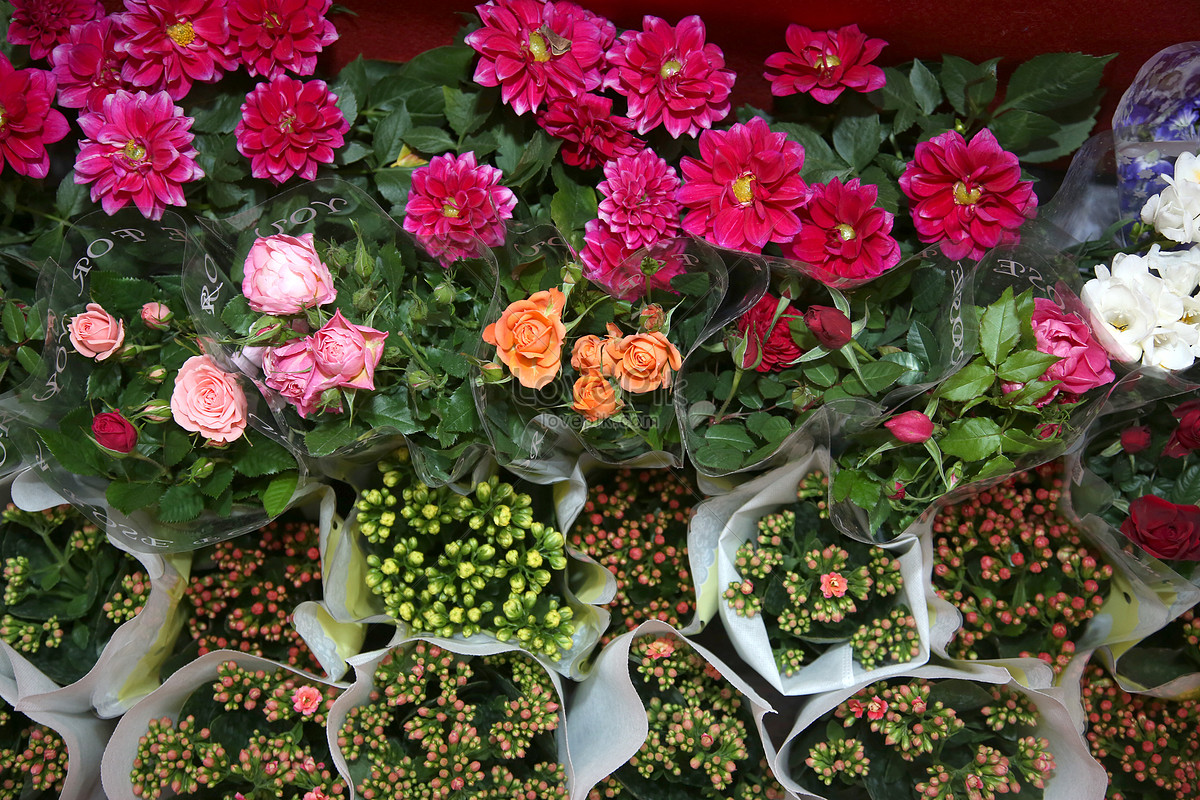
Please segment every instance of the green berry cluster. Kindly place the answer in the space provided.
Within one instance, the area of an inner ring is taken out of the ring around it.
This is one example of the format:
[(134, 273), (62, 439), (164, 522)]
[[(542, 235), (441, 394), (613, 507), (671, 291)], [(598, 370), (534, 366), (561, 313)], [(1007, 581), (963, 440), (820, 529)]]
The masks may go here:
[(355, 505), (356, 524), (368, 543), (366, 585), (383, 600), (388, 615), (408, 625), (411, 631), (447, 637), (485, 632), (555, 660), (572, 645), (573, 611), (550, 585), (568, 566), (563, 534), (533, 518), (532, 498), (495, 477), (475, 485), (471, 493), (463, 496), (448, 487), (432, 488), (420, 481), (395, 458), (381, 464), (382, 485), (364, 491)]

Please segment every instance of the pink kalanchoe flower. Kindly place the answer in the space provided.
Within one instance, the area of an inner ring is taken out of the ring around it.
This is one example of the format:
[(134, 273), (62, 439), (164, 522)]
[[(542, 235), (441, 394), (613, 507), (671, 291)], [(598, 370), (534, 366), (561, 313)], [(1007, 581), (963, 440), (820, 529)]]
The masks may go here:
[(45, 178), (49, 170), (49, 158), (46, 145), (63, 139), (70, 130), (65, 116), (51, 106), (55, 93), (55, 80), (50, 72), (34, 69), (15, 70), (6, 57), (0, 54), (0, 172), (5, 162), (18, 174), (36, 178)]
[(604, 168), (605, 179), (597, 187), (603, 196), (598, 208), (598, 215), (611, 231), (621, 237), (627, 248), (632, 249), (653, 246), (659, 239), (676, 235), (679, 225), (679, 205), (675, 198), (680, 182), (675, 171), (666, 161), (649, 149), (634, 156), (622, 157), (607, 163)]
[(268, 179), (279, 185), (297, 175), (306, 180), (314, 180), (319, 165), (332, 163), (336, 149), (344, 145), (344, 134), (351, 128), (337, 104), (337, 96), (331, 93), (323, 80), (304, 82), (281, 74), (267, 83), (260, 83), (247, 96), (242, 108), (242, 118), (235, 131), (238, 152), (251, 159), (251, 170), (254, 177)]
[(166, 90), (174, 101), (187, 95), (193, 82), (214, 82), (235, 65), (224, 53), (229, 35), (225, 0), (126, 0), (126, 11), (117, 17), (124, 35), (117, 42), (117, 52), (123, 56), (122, 79), (137, 87), (151, 91)]
[(331, 0), (227, 0), (227, 13), (229, 36), (225, 52), (232, 60), (245, 64), (250, 75), (273, 79), (289, 71), (297, 75), (306, 76), (315, 73), (318, 53), (338, 39), (334, 25), (325, 18), (331, 6)]
[(729, 98), (735, 78), (734, 72), (726, 69), (722, 51), (714, 44), (706, 43), (704, 25), (699, 16), (687, 16), (674, 28), (661, 18), (647, 15), (643, 21), (643, 31), (626, 31), (608, 53), (609, 69), (605, 75), (604, 86), (624, 95), (628, 104), (628, 115), (637, 125), (638, 132), (644, 134), (661, 123), (674, 139), (684, 135), (695, 136), (726, 116), (730, 110)]
[(968, 144), (962, 135), (952, 130), (917, 145), (913, 161), (909, 163), (899, 181), (902, 190), (911, 201), (911, 213), (919, 238), (928, 243), (942, 242), (945, 255), (952, 259), (967, 258), (977, 260), (988, 250), (998, 245), (1017, 242), (1019, 225), (1035, 214), (1037, 203), (1031, 181), (1022, 181), (1018, 157), (1002, 149), (990, 130), (982, 129)]
[(887, 44), (885, 40), (866, 37), (855, 24), (831, 31), (813, 31), (803, 25), (791, 24), (786, 33), (786, 41), (790, 52), (775, 53), (767, 58), (764, 77), (771, 82), (772, 94), (780, 97), (805, 92), (823, 104), (831, 104), (846, 88), (865, 93), (884, 87), (885, 77), (882, 69), (869, 63), (875, 59)]
[(566, 164), (586, 169), (591, 169), (618, 157), (635, 155), (645, 144), (632, 133), (633, 123), (628, 118), (612, 114), (612, 99), (591, 93), (585, 93), (577, 97), (568, 99), (557, 98), (549, 100), (546, 110), (538, 116), (537, 123), (549, 134), (562, 140), (560, 155)]
[(623, 239), (612, 231), (600, 219), (592, 219), (585, 226), (585, 245), (580, 254), (584, 278), (602, 287), (620, 300), (635, 300), (647, 294), (650, 287), (671, 291), (670, 279), (685, 272), (680, 257), (683, 241), (676, 239), (663, 240), (647, 251), (642, 251), (662, 264), (650, 277), (644, 272), (642, 258), (634, 258), (638, 250), (627, 247)]
[(488, 247), (501, 245), (505, 239), (504, 220), (511, 218), (517, 201), (513, 191), (499, 184), (503, 175), (499, 169), (485, 165), (477, 165), (474, 152), (468, 152), (458, 156), (448, 154), (433, 158), (428, 165), (414, 170), (403, 227), (415, 236), (428, 252), (446, 266), (461, 257), (471, 257), (478, 254), (480, 245)]
[(813, 276), (830, 285), (869, 280), (900, 263), (899, 243), (890, 235), (894, 215), (874, 205), (878, 196), (878, 188), (871, 184), (862, 185), (857, 177), (844, 184), (836, 177), (827, 184), (813, 184), (808, 201), (800, 212), (802, 226), (799, 236), (783, 247), (784, 255), (810, 264)]
[(685, 156), (680, 164), (685, 180), (678, 196), (680, 202), (690, 210), (683, 219), (683, 229), (723, 247), (758, 253), (770, 241), (788, 243), (802, 230), (797, 211), (807, 198), (808, 190), (800, 175), (804, 157), (804, 148), (781, 133), (771, 132), (765, 120), (755, 116), (746, 124), (737, 123), (727, 131), (704, 131), (699, 140), (701, 160)]
[(58, 87), (58, 102), (60, 106), (97, 111), (101, 110), (104, 98), (119, 88), (134, 89), (121, 80), (121, 61), (115, 49), (119, 29), (111, 16), (72, 27), (67, 40), (55, 48), (50, 58)]
[(604, 58), (603, 40), (610, 35), (608, 20), (582, 12), (578, 7), (559, 9), (562, 4), (537, 0), (495, 0), (476, 7), (484, 26), (469, 34), (464, 41), (481, 55), (473, 78), (482, 86), (500, 86), (502, 102), (510, 105), (517, 114), (536, 111), (545, 100), (557, 97), (574, 97), (598, 87), (601, 79), (600, 68)]
[(192, 122), (164, 91), (151, 95), (144, 92), (132, 93), (119, 90), (105, 99), (102, 111), (80, 115), (79, 123), (84, 135), (75, 166), (75, 183), (91, 185), (91, 199), (111, 215), (132, 201), (147, 219), (160, 219), (166, 205), (185, 206), (183, 184), (205, 176), (195, 160), (197, 153), (192, 143), (194, 137), (190, 130)]
[(105, 12), (101, 0), (12, 0), (13, 9), (8, 31), (8, 42), (14, 45), (29, 45), (31, 58), (38, 59), (48, 56), (57, 45), (66, 41), (70, 28), (102, 17)]
[(310, 716), (319, 709), (324, 698), (320, 690), (310, 684), (296, 688), (293, 692), (291, 698), (294, 711), (304, 716)]

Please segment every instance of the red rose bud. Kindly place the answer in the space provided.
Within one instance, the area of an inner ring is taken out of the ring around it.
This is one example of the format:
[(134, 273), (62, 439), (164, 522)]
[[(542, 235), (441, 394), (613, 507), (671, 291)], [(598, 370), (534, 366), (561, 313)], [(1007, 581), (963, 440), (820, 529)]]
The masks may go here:
[(1200, 561), (1200, 507), (1193, 505), (1177, 505), (1151, 494), (1136, 499), (1130, 503), (1129, 516), (1121, 526), (1121, 532), (1155, 558)]
[(897, 480), (893, 483), (894, 492), (887, 495), (887, 498), (891, 500), (903, 500), (907, 494), (903, 483)]
[(1178, 405), (1171, 414), (1179, 421), (1178, 426), (1171, 436), (1163, 450), (1163, 455), (1174, 458), (1181, 458), (1193, 451), (1200, 449), (1200, 400), (1191, 400)]
[(1041, 440), (1045, 440), (1057, 437), (1061, 434), (1062, 428), (1061, 424), (1048, 422), (1042, 423), (1035, 428), (1034, 433), (1037, 438)]
[(1125, 453), (1133, 454), (1146, 449), (1151, 444), (1151, 429), (1147, 426), (1134, 426), (1121, 432), (1120, 439), (1121, 446)]
[(884, 423), (885, 427), (889, 429), (898, 441), (905, 443), (922, 443), (926, 441), (932, 436), (934, 428), (933, 424), (929, 417), (920, 411), (912, 410), (898, 415)]
[(839, 349), (852, 340), (852, 326), (849, 318), (838, 309), (830, 307), (813, 305), (804, 314), (804, 320), (805, 324), (821, 345), (831, 350)]
[(117, 411), (99, 413), (94, 417), (92, 425), (92, 433), (97, 443), (105, 449), (121, 453), (128, 453), (134, 449), (137, 443), (138, 435), (137, 429)]

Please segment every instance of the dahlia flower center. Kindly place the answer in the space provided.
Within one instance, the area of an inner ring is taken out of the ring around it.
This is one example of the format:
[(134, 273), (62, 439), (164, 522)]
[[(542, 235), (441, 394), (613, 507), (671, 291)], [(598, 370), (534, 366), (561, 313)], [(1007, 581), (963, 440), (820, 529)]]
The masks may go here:
[(191, 21), (183, 21), (170, 26), (166, 30), (167, 35), (177, 44), (181, 46), (188, 46), (196, 39)]
[(0, 129), (3, 129), (7, 123), (6, 111), (3, 105), (0, 105)]
[(839, 57), (830, 53), (824, 53), (817, 59), (816, 66), (821, 70), (827, 72), (836, 68), (842, 63)]
[(551, 55), (549, 49), (545, 40), (539, 32), (531, 32), (529, 36), (529, 50), (532, 55), (534, 60), (538, 62), (545, 62), (551, 59)]
[(666, 78), (672, 77), (679, 73), (682, 68), (681, 62), (675, 59), (671, 59), (664, 63), (660, 70), (661, 77)]
[(752, 185), (755, 180), (755, 176), (750, 173), (744, 173), (735, 180), (732, 185), (732, 191), (738, 203), (744, 206), (752, 202), (754, 198)]
[(960, 181), (954, 184), (953, 191), (954, 202), (958, 205), (973, 205), (979, 202), (982, 195), (982, 189), (979, 187), (968, 188), (966, 182)]
[(264, 25), (269, 30), (274, 30), (279, 28), (282, 26), (282, 22), (278, 14), (268, 11), (264, 17)]
[(283, 132), (290, 132), (294, 123), (296, 122), (296, 115), (288, 115), (281, 119), (279, 123), (279, 129)]
[(132, 162), (139, 162), (145, 159), (146, 155), (146, 148), (134, 140), (129, 140), (124, 147), (122, 151), (125, 158)]
[(849, 241), (856, 238), (856, 231), (850, 224), (842, 223), (835, 226), (835, 230), (839, 238), (843, 241)]
[(460, 215), (460, 211), (456, 205), (451, 201), (446, 201), (443, 206), (442, 212), (445, 217), (454, 218), (458, 218)]

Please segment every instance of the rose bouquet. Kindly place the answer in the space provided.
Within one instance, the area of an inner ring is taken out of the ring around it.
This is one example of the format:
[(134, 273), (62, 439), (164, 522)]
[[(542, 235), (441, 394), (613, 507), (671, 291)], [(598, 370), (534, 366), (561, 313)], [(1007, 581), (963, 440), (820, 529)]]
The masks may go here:
[(358, 679), (340, 700), (330, 720), (338, 750), (336, 758), (358, 796), (373, 798), (473, 797), (486, 798), (536, 797), (565, 800), (568, 796), (565, 743), (560, 730), (562, 699), (558, 681), (537, 662), (518, 651), (495, 645), (456, 652), (463, 643), (408, 640), (357, 666)]

